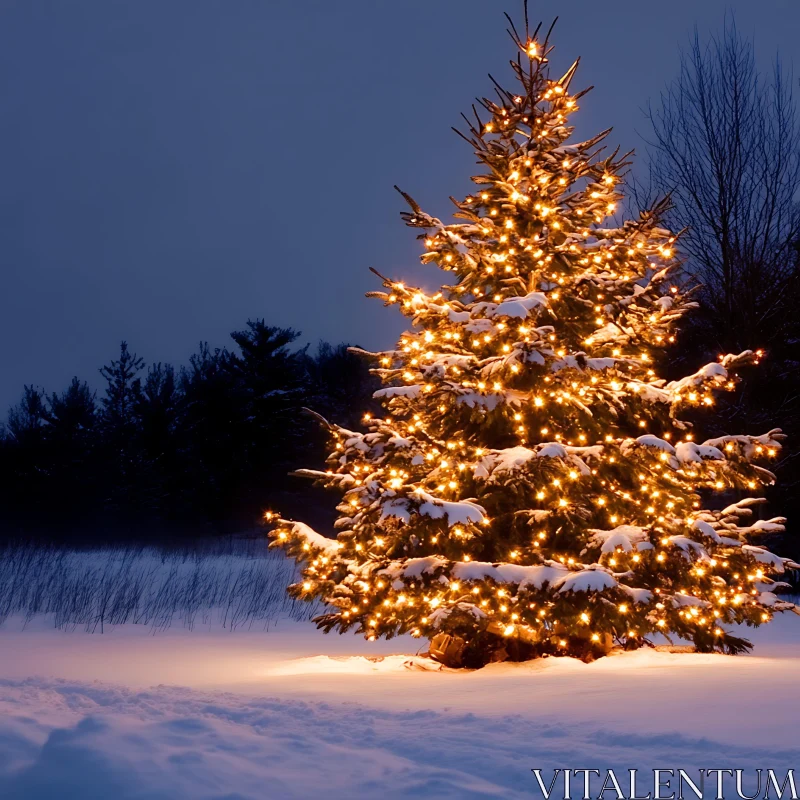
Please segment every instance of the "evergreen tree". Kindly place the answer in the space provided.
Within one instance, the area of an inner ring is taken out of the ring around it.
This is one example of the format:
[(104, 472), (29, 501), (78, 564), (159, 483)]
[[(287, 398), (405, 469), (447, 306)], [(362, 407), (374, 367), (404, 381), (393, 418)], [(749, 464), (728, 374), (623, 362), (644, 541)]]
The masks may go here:
[(242, 465), (237, 455), (233, 434), (236, 428), (232, 378), (226, 367), (230, 354), (224, 349), (211, 350), (206, 342), (201, 342), (199, 351), (190, 357), (189, 366), (181, 369), (179, 383), (183, 398), (183, 407), (179, 422), (179, 444), (183, 468), (181, 474), (180, 505), (187, 515), (220, 522), (227, 512), (226, 499), (230, 492), (229, 486), (239, 480)]
[(122, 341), (120, 347), (120, 356), (118, 360), (113, 360), (99, 370), (107, 384), (105, 395), (101, 400), (103, 424), (106, 430), (116, 435), (123, 431), (128, 432), (135, 427), (135, 409), (141, 395), (141, 379), (137, 376), (144, 366), (144, 360), (128, 351), (127, 342)]
[(7, 425), (8, 432), (14, 441), (21, 446), (30, 445), (44, 441), (44, 430), (47, 420), (44, 391), (33, 386), (25, 385), (23, 391), (23, 396), (17, 405), (9, 409)]
[(235, 492), (236, 505), (256, 514), (250, 520), (258, 519), (269, 498), (287, 489), (287, 473), (301, 464), (303, 455), (309, 452), (308, 420), (298, 413), (308, 400), (308, 381), (305, 349), (290, 350), (300, 335), (297, 331), (269, 326), (262, 319), (248, 320), (246, 330), (233, 332), (231, 336), (240, 351), (231, 355), (226, 364), (233, 380), (238, 424), (235, 433), (238, 449), (238, 456), (244, 470), (243, 478)]
[(156, 460), (162, 459), (173, 437), (180, 403), (180, 394), (175, 377), (175, 371), (171, 365), (159, 362), (150, 366), (143, 384), (134, 403), (134, 411), (145, 449), (150, 457)]
[(99, 498), (98, 489), (102, 482), (100, 476), (101, 470), (96, 457), (96, 436), (97, 414), (95, 394), (85, 382), (74, 376), (67, 389), (58, 394), (54, 392), (49, 396), (45, 413), (48, 457), (50, 465), (51, 481), (48, 496), (40, 499), (63, 523), (67, 521), (75, 522), (96, 511)]
[(155, 515), (162, 516), (174, 510), (175, 485), (180, 479), (181, 464), (178, 459), (178, 444), (177, 429), (181, 399), (181, 395), (176, 382), (174, 368), (170, 365), (159, 362), (150, 366), (134, 404), (138, 439), (142, 457), (141, 484), (140, 490), (146, 497), (146, 504)]
[(251, 525), (260, 518), (263, 508), (278, 501), (287, 488), (287, 472), (297, 466), (302, 455), (310, 450), (309, 420), (299, 413), (309, 395), (306, 351), (290, 349), (300, 334), (292, 330), (267, 326), (263, 320), (249, 320), (246, 330), (231, 333), (238, 350), (219, 349), (212, 351), (204, 343), (180, 376), (184, 400), (180, 425), (185, 467), (183, 495), (185, 508), (203, 509), (203, 515), (218, 524)]
[(107, 384), (105, 394), (101, 399), (100, 427), (102, 432), (104, 457), (107, 467), (105, 478), (108, 489), (106, 502), (109, 507), (128, 514), (149, 505), (149, 497), (142, 494), (140, 480), (143, 470), (143, 456), (138, 431), (136, 408), (141, 396), (141, 380), (138, 374), (144, 367), (144, 359), (130, 353), (126, 341), (121, 341), (119, 358), (110, 362), (99, 370)]
[(69, 441), (73, 441), (81, 438), (88, 432), (94, 429), (96, 422), (96, 407), (95, 394), (86, 383), (74, 376), (69, 386), (61, 394), (53, 393), (48, 397), (48, 406), (44, 416), (49, 426), (49, 436)]
[(254, 423), (256, 427), (255, 438), (261, 441), (252, 441), (253, 452), (249, 459), (276, 465), (276, 476), (289, 454), (302, 444), (301, 431), (303, 427), (298, 421), (297, 412), (307, 397), (307, 377), (305, 369), (305, 351), (288, 349), (301, 335), (296, 331), (266, 325), (263, 319), (248, 320), (246, 330), (231, 332), (231, 337), (238, 346), (240, 352), (232, 355), (228, 362), (228, 367), (234, 376), (246, 419)]
[(41, 517), (43, 498), (47, 497), (50, 484), (50, 467), (46, 437), (47, 422), (44, 390), (25, 384), (20, 402), (9, 410), (3, 450), (5, 461), (3, 490), (6, 495), (3, 513), (18, 523), (35, 522)]
[[(449, 225), (423, 212), (409, 196), (405, 223), (423, 232), (424, 262), (443, 269), (450, 282), (434, 294), (388, 279), (378, 297), (410, 318), (412, 326), (392, 351), (375, 354), (385, 414), (367, 420), (365, 434), (330, 424), (334, 445), (327, 471), (305, 473), (343, 492), (335, 541), (298, 522), (280, 521), (273, 542), (303, 562), (302, 579), (289, 589), (295, 597), (323, 600), (331, 609), (316, 619), (324, 631), (354, 629), (370, 639), (406, 632), (431, 639), (431, 654), (451, 665), (479, 666), (493, 660), (564, 653), (591, 659), (608, 651), (613, 642), (636, 649), (657, 633), (687, 638), (701, 650), (742, 651), (750, 644), (730, 632), (732, 623), (758, 625), (794, 605), (777, 598), (772, 575), (794, 565), (758, 545), (759, 535), (783, 528), (783, 518), (752, 521), (753, 509), (774, 477), (762, 463), (778, 454), (783, 436), (777, 428), (761, 436), (731, 435), (700, 441), (682, 415), (687, 408), (711, 406), (716, 392), (735, 388), (737, 369), (760, 360), (753, 351), (723, 356), (683, 379), (668, 381), (658, 376), (676, 338), (676, 322), (695, 303), (681, 281), (675, 234), (660, 226), (665, 201), (622, 223), (609, 218), (618, 207), (627, 156), (602, 153), (607, 132), (573, 143), (570, 119), (585, 91), (572, 91), (577, 62), (560, 78), (549, 77), (550, 38), (527, 32), (523, 36), (511, 31), (520, 51), (511, 63), (517, 82), (513, 92), (496, 85), (496, 98), (479, 101), (489, 118), (468, 120), (467, 139), (485, 170), (473, 179), (479, 190), (455, 202), (457, 222)], [(740, 498), (727, 505), (711, 498), (726, 491)]]

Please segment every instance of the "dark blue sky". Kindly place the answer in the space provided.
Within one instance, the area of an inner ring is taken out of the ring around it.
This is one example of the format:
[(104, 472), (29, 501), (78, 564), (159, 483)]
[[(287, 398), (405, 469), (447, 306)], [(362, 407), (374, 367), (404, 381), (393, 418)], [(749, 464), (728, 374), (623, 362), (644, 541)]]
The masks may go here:
[[(75, 373), (98, 385), (97, 367), (113, 356), (122, 337), (146, 360), (185, 361), (201, 339), (225, 345), (228, 332), (255, 316), (302, 330), (305, 340), (346, 340), (368, 347), (386, 347), (401, 329), (402, 321), (363, 293), (378, 286), (368, 267), (403, 278), (419, 276), (417, 242), (397, 217), (403, 205), (391, 187), (396, 182), (435, 214), (449, 213), (448, 195), (466, 191), (474, 159), (450, 129), (477, 93), (489, 92), (488, 72), (505, 77), (511, 50), (501, 11), (517, 12), (517, 0), (325, 0), (0, 0), (0, 417), (26, 382), (61, 390)], [(798, 62), (799, 0), (674, 0), (668, 4), (637, 0), (531, 2), (532, 15), (548, 20), (558, 13), (556, 64), (565, 65), (578, 54), (583, 58), (577, 85), (596, 84), (578, 114), (582, 133), (614, 125), (614, 142), (641, 149), (642, 107), (676, 71), (679, 47), (693, 28), (720, 29), (726, 9), (733, 9), (742, 32), (754, 36), (759, 57), (766, 61), (779, 48), (785, 60)]]

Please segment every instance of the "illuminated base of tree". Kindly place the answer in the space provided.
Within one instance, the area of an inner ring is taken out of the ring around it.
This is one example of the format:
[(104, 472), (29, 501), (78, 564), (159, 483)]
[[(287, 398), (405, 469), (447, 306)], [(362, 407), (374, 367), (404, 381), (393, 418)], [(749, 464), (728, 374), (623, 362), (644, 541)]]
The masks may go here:
[[(462, 634), (441, 632), (431, 637), (427, 656), (451, 668), (479, 669), (489, 664), (507, 661), (521, 662), (548, 657), (567, 657), (576, 658), (588, 663), (616, 652), (637, 650), (643, 647), (656, 647), (655, 641), (645, 636), (615, 636), (609, 633), (601, 634), (559, 630), (537, 632), (521, 627), (504, 626), (499, 623), (491, 623), (484, 628), (465, 630)], [(692, 637), (693, 645), (684, 649), (702, 653), (716, 652), (730, 655), (738, 655), (752, 650), (752, 643), (744, 638), (716, 630), (695, 630)], [(331, 624), (336, 615), (323, 615), (314, 619), (317, 625), (328, 632), (334, 628)], [(664, 634), (664, 638), (671, 642), (670, 634)]]
[(594, 640), (590, 637), (580, 636), (551, 637), (540, 641), (528, 640), (518, 636), (505, 636), (501, 633), (483, 631), (468, 640), (446, 634), (439, 634), (431, 640), (429, 656), (449, 667), (458, 668), (480, 668), (490, 663), (506, 661), (519, 662), (550, 656), (568, 656), (591, 662), (610, 653), (615, 645), (609, 635)]

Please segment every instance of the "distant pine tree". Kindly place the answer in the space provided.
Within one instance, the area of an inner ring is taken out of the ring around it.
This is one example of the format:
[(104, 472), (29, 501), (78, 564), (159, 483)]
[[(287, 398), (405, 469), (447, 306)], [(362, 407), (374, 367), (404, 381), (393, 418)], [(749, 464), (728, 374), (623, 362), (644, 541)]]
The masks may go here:
[(190, 357), (189, 365), (180, 370), (179, 385), (182, 396), (182, 406), (178, 426), (178, 445), (183, 468), (180, 477), (179, 497), (175, 499), (186, 517), (221, 522), (227, 510), (225, 500), (230, 491), (229, 487), (240, 480), (244, 466), (238, 458), (233, 436), (236, 426), (232, 376), (226, 366), (231, 355), (224, 348), (212, 350), (206, 342), (201, 342), (198, 351)]
[(53, 393), (47, 398), (47, 408), (45, 414), (45, 418), (49, 426), (49, 436), (70, 441), (83, 438), (89, 432), (94, 430), (97, 420), (96, 393), (91, 390), (86, 382), (81, 381), (74, 376), (69, 386), (61, 394)]
[(7, 491), (5, 507), (7, 515), (18, 522), (33, 522), (39, 515), (41, 498), (45, 497), (49, 476), (49, 466), (46, 449), (45, 434), (46, 416), (43, 390), (25, 384), (21, 401), (9, 409), (4, 450), (6, 458), (6, 477), (3, 488)]
[(182, 466), (178, 461), (177, 425), (181, 403), (181, 395), (176, 381), (174, 368), (168, 364), (159, 363), (151, 365), (134, 405), (137, 427), (138, 443), (141, 449), (142, 500), (158, 517), (171, 516), (174, 512), (176, 485), (180, 482)]
[(25, 445), (41, 441), (43, 437), (43, 428), (46, 422), (46, 414), (43, 390), (25, 384), (22, 399), (17, 405), (10, 408), (8, 414), (7, 430), (13, 441), (21, 445)]
[(144, 368), (144, 360), (136, 355), (129, 353), (127, 343), (122, 341), (120, 347), (120, 356), (118, 360), (113, 360), (98, 370), (107, 383), (105, 395), (101, 400), (102, 410), (102, 424), (107, 431), (115, 435), (122, 430), (135, 427), (135, 408), (141, 394), (141, 379), (136, 376)]
[(98, 418), (97, 414), (96, 395), (85, 382), (74, 376), (68, 387), (60, 393), (53, 393), (49, 395), (45, 412), (48, 461), (51, 480), (47, 498), (42, 498), (58, 517), (62, 524), (76, 523), (94, 515), (102, 495), (101, 490), (104, 472), (96, 456)]
[(248, 320), (247, 329), (230, 334), (239, 351), (211, 350), (205, 343), (191, 359), (189, 367), (182, 371), (180, 382), (184, 397), (180, 426), (185, 468), (183, 495), (185, 505), (193, 505), (214, 522), (239, 526), (252, 524), (264, 508), (276, 503), (283, 493), (295, 486), (288, 474), (307, 452), (313, 440), (308, 418), (300, 412), (310, 397), (306, 350), (291, 347), (300, 335), (296, 331), (269, 326), (262, 320)]
[(305, 349), (292, 351), (289, 347), (301, 336), (298, 331), (267, 326), (263, 319), (248, 320), (247, 330), (233, 332), (231, 336), (238, 346), (241, 353), (234, 353), (227, 364), (235, 380), (238, 401), (247, 432), (242, 442), (247, 462), (255, 468), (262, 478), (280, 484), (306, 444), (307, 420), (298, 412), (309, 400), (308, 383), (305, 360)]
[(130, 353), (126, 341), (121, 341), (120, 356), (99, 370), (107, 384), (105, 394), (101, 399), (100, 426), (102, 437), (103, 454), (107, 469), (106, 475), (109, 480), (109, 490), (106, 500), (106, 508), (129, 515), (137, 513), (149, 504), (149, 499), (140, 495), (142, 473), (144, 468), (136, 411), (142, 393), (141, 380), (137, 375), (144, 367), (144, 359)]

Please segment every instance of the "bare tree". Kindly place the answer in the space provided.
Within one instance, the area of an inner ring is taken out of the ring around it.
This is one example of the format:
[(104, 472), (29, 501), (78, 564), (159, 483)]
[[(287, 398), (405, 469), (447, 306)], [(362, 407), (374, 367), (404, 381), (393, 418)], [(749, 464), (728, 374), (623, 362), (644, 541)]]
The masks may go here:
[(673, 195), (672, 225), (687, 229), (681, 243), (687, 258), (686, 270), (701, 283), (702, 312), (699, 321), (709, 347), (761, 347), (782, 349), (800, 332), (800, 260), (797, 246), (800, 241), (800, 132), (791, 81), (777, 57), (771, 75), (765, 77), (756, 66), (752, 42), (741, 37), (732, 19), (728, 21), (720, 35), (703, 44), (696, 32), (681, 57), (680, 74), (647, 109), (654, 136), (649, 142), (650, 191)]
[[(686, 257), (685, 270), (698, 284), (700, 307), (684, 328), (678, 361), (701, 361), (713, 353), (765, 348), (769, 358), (746, 377), (743, 389), (732, 399), (723, 399), (704, 415), (704, 427), (721, 435), (735, 428), (779, 424), (795, 443), (800, 439), (800, 126), (792, 88), (793, 78), (777, 56), (769, 73), (762, 73), (756, 64), (753, 43), (740, 35), (732, 18), (728, 19), (719, 35), (703, 41), (696, 31), (681, 56), (679, 74), (646, 109), (653, 130), (647, 141), (649, 184), (633, 183), (634, 197), (640, 204), (662, 195), (671, 195), (670, 228), (685, 229), (679, 244)], [(790, 515), (800, 513), (800, 449), (790, 448), (777, 466), (780, 481), (771, 494)], [(797, 543), (789, 549), (800, 555)]]

